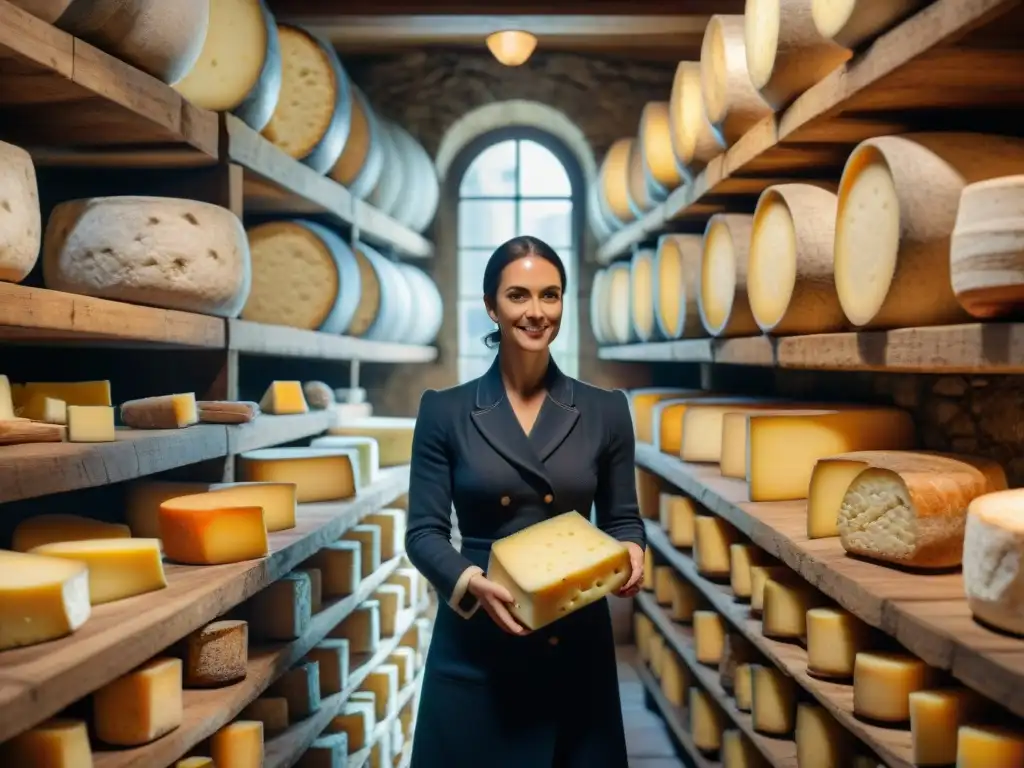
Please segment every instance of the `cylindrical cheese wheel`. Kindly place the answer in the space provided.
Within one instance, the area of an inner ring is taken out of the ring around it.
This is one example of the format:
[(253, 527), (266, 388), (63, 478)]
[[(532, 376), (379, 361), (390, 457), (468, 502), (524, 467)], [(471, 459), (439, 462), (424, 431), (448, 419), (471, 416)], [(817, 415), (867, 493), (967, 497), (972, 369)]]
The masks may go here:
[(242, 223), (229, 209), (207, 203), (173, 198), (125, 196), (72, 200), (56, 206), (51, 213), (44, 238), (43, 271), (46, 286), (53, 290), (224, 317), (236, 317), (241, 310), (250, 291), (251, 273), (250, 253)]
[(836, 288), (845, 314), (852, 324), (869, 329), (960, 323), (968, 317), (953, 295), (950, 271), (950, 242), (962, 190), (965, 184), (1024, 171), (1024, 140), (970, 133), (924, 133), (868, 139), (857, 146), (847, 160), (839, 187), (834, 256)]
[(663, 236), (659, 239), (654, 262), (655, 287), (654, 292), (655, 319), (661, 337), (670, 340), (702, 336), (706, 335), (701, 322), (697, 299), (700, 277), (702, 246), (702, 236), (693, 234), (672, 234)]
[(641, 155), (648, 196), (653, 202), (661, 202), (683, 181), (673, 151), (670, 110), (670, 102), (649, 102), (644, 106), (641, 116), (638, 139), (641, 150)]
[(832, 40), (821, 35), (815, 25), (811, 7), (813, 0), (746, 0), (744, 17), (745, 27), (745, 48), (747, 67), (752, 83), (761, 93), (767, 103), (776, 111), (782, 110), (807, 88), (821, 80), (849, 57), (849, 51)]
[(654, 251), (649, 249), (642, 249), (635, 252), (630, 261), (630, 303), (631, 321), (634, 336), (642, 343), (660, 337), (655, 319), (654, 292), (655, 288)]
[(599, 171), (599, 180), (601, 195), (609, 213), (619, 222), (626, 223), (633, 221), (636, 217), (629, 203), (628, 181), (629, 161), (634, 138), (623, 138), (614, 142), (606, 154)]
[(365, 260), (373, 271), (379, 290), (379, 301), (371, 324), (361, 336), (370, 340), (400, 342), (408, 327), (411, 298), (409, 285), (402, 272), (395, 264), (368, 245), (360, 243), (357, 252), (360, 261)]
[(588, 190), (587, 211), (588, 222), (593, 233), (599, 241), (603, 241), (615, 231), (615, 225), (610, 220), (603, 209), (599, 197), (600, 189), (597, 183), (591, 183)]
[(740, 15), (714, 15), (709, 20), (702, 42), (700, 61), (701, 90), (707, 118), (719, 131), (727, 144), (733, 144), (758, 122), (773, 112), (752, 82), (747, 67), (744, 18)]
[(840, 330), (846, 323), (836, 290), (833, 273), (833, 252), (837, 197), (832, 190), (810, 184), (783, 184), (766, 188), (759, 198), (753, 221), (749, 258), (747, 291), (754, 318), (762, 331), (777, 335), (823, 333)]
[(628, 202), (631, 212), (638, 219), (655, 207), (657, 202), (649, 196), (649, 188), (643, 163), (642, 151), (639, 139), (632, 142), (628, 158), (627, 186)]
[(708, 120), (701, 89), (701, 64), (683, 61), (678, 64), (674, 77), (670, 100), (670, 133), (673, 153), (680, 173), (689, 180), (707, 165), (709, 161), (725, 150), (721, 137)]
[(431, 344), (435, 339), (440, 329), (443, 319), (443, 307), (442, 298), (434, 281), (422, 270), (410, 264), (398, 262), (397, 266), (403, 271), (411, 293), (413, 309), (411, 316), (413, 320), (412, 327), (401, 340), (405, 343), (423, 345)]
[(296, 25), (278, 23), (278, 33), (282, 62), (282, 81), (279, 99), (271, 119), (262, 131), (262, 135), (290, 156), (300, 160), (318, 173), (325, 173), (333, 167), (344, 148), (351, 122), (351, 84), (334, 48), (308, 30)]
[(397, 126), (389, 120), (379, 119), (384, 160), (382, 170), (377, 183), (369, 198), (369, 202), (387, 215), (391, 215), (398, 203), (403, 191), (403, 186), (406, 182), (406, 169), (407, 163), (401, 152), (406, 149), (406, 145), (397, 143)]
[(361, 281), (356, 257), (346, 242), (335, 233), (316, 223), (303, 221), (279, 221), (259, 225), (248, 230), (249, 243), (253, 256), (252, 289), (241, 314), (244, 320), (333, 333), (342, 333), (352, 320), (360, 301)]
[(277, 105), (282, 81), (281, 53), (276, 21), (262, 0), (212, 0), (210, 7), (210, 19), (201, 54), (187, 75), (172, 87), (196, 106), (217, 111), (233, 111), (243, 122), (259, 132), (267, 125)]
[(753, 216), (742, 214), (715, 214), (708, 222), (703, 238), (701, 268), (698, 296), (698, 304), (702, 324), (710, 335), (718, 337), (751, 335), (759, 332), (750, 308), (747, 293), (749, 247)]
[(932, 0), (812, 0), (812, 17), (818, 31), (822, 36), (850, 49), (855, 49), (886, 31)]
[(993, 318), (1017, 313), (1024, 304), (1024, 176), (1016, 175), (999, 178), (968, 185), (963, 188), (950, 250), (952, 287), (959, 303), (974, 317)]
[(611, 342), (611, 334), (608, 324), (608, 315), (606, 311), (608, 304), (608, 294), (609, 286), (608, 273), (606, 269), (599, 269), (595, 272), (592, 284), (589, 303), (590, 321), (591, 329), (597, 344), (602, 345)]
[(635, 340), (631, 319), (630, 298), (630, 267), (629, 262), (615, 262), (607, 268), (608, 284), (607, 294), (608, 302), (603, 311), (608, 318), (609, 340), (611, 344), (627, 344)]
[(439, 185), (433, 163), (423, 147), (404, 129), (397, 125), (392, 125), (396, 150), (404, 165), (403, 172), (404, 186), (391, 213), (396, 220), (416, 231), (421, 231), (427, 227), (433, 219), (439, 200)]
[(349, 133), (342, 152), (336, 163), (329, 171), (330, 177), (347, 188), (354, 197), (364, 200), (373, 190), (379, 181), (384, 165), (384, 149), (379, 122), (363, 92), (356, 85), (351, 86), (351, 121)]
[(19, 282), (27, 277), (36, 263), (40, 249), (42, 226), (36, 172), (30, 155), (22, 148), (0, 141), (0, 281)]
[(965, 531), (962, 563), (964, 587), (969, 607), (975, 617), (996, 628), (1018, 635), (1024, 635), (1024, 612), (1020, 609), (1024, 602), (1024, 559), (1020, 554), (1024, 549), (1024, 517), (1020, 514), (1024, 505), (1024, 489), (1011, 489), (983, 495), (973, 500), (969, 505)]

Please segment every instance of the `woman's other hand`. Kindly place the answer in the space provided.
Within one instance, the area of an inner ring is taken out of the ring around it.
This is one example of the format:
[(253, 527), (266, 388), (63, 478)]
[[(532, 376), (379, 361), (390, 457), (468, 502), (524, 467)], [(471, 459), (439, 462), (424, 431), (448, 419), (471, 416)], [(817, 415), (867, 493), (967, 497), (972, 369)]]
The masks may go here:
[(506, 588), (488, 579), (482, 574), (478, 573), (472, 577), (468, 585), (468, 589), (474, 596), (493, 621), (505, 632), (519, 637), (528, 634), (530, 631), (515, 621), (507, 607), (514, 602), (513, 597)]
[(631, 597), (636, 595), (640, 590), (644, 574), (644, 551), (640, 546), (633, 542), (625, 542), (630, 555), (631, 571), (630, 578), (615, 594), (620, 597)]

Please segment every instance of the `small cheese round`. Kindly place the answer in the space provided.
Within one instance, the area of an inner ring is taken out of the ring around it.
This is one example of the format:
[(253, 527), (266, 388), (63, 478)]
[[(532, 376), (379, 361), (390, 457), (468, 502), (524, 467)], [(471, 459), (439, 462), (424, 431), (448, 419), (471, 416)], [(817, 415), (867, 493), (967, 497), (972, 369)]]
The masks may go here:
[(969, 505), (965, 532), (962, 564), (964, 585), (969, 607), (975, 617), (996, 628), (1018, 635), (1024, 635), (1024, 520), (1021, 514), (1024, 503), (1024, 489), (1012, 489), (987, 494), (974, 499)]

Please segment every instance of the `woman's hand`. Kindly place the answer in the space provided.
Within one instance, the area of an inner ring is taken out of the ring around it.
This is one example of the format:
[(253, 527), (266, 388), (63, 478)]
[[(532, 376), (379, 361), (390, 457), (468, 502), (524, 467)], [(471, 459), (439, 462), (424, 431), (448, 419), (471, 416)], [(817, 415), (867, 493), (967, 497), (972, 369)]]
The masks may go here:
[(615, 594), (620, 597), (631, 597), (636, 595), (640, 590), (644, 574), (644, 551), (640, 546), (633, 542), (625, 542), (630, 555), (631, 571), (630, 578)]
[(478, 573), (471, 578), (468, 585), (469, 592), (473, 594), (490, 617), (504, 632), (521, 637), (530, 631), (514, 620), (506, 606), (511, 605), (514, 601), (512, 596), (506, 588), (488, 579), (482, 574)]

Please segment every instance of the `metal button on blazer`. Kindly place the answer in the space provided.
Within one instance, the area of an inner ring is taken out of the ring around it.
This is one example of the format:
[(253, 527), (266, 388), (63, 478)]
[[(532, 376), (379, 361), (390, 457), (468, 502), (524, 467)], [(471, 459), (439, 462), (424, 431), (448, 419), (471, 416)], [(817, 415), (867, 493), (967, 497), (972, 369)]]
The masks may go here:
[(511, 498), (510, 497), (506, 495), (501, 498), (501, 502), (502, 506), (509, 506), (511, 502)]
[(544, 499), (545, 503), (550, 504), (553, 502), (553, 496), (552, 494), (548, 494), (544, 496)]

